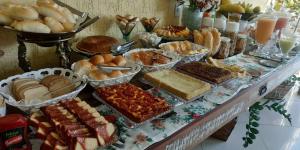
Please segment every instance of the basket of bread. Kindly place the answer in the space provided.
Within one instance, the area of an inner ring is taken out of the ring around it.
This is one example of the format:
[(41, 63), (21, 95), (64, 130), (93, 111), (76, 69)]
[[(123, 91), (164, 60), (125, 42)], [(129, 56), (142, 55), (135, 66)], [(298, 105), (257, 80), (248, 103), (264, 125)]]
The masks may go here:
[(113, 56), (112, 54), (98, 54), (100, 55), (95, 55), (89, 59), (86, 59), (75, 62), (71, 67), (74, 72), (81, 77), (85, 78), (89, 83), (92, 87), (96, 88), (101, 87), (112, 85), (129, 82), (141, 69), (139, 65), (129, 62), (122, 56), (121, 55), (117, 56)]
[(47, 68), (36, 71), (28, 72), (20, 75), (16, 75), (0, 81), (0, 95), (4, 97), (5, 102), (10, 105), (17, 107), (25, 111), (30, 110), (34, 108), (38, 108), (52, 104), (54, 104), (62, 100), (66, 99), (70, 99), (76, 97), (79, 93), (86, 86), (86, 82), (81, 78), (69, 69), (57, 68)]
[(44, 36), (48, 35), (55, 36), (70, 36), (82, 30), (82, 29), (96, 21), (98, 18), (94, 20), (88, 17), (87, 13), (83, 13), (57, 0), (11, 0), (5, 0), (0, 2), (0, 26), (17, 32), (29, 36)]
[(124, 57), (130, 62), (136, 63), (142, 67), (142, 70), (140, 70), (144, 73), (162, 70), (165, 69), (169, 69), (171, 68), (181, 60), (181, 57), (176, 53), (169, 51), (165, 51), (157, 49), (134, 49), (124, 54)]
[(187, 41), (175, 41), (177, 42), (172, 42), (164, 43), (159, 45), (160, 48), (166, 51), (174, 52), (180, 55), (182, 58), (179, 64), (187, 63), (200, 60), (205, 56), (206, 56), (209, 51), (204, 47), (200, 45)]

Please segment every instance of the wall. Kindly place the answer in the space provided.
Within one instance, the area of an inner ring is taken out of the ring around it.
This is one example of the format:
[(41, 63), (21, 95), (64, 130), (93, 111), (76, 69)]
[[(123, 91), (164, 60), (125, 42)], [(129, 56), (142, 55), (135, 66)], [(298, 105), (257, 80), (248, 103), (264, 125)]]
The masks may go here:
[[(114, 21), (114, 17), (117, 13), (121, 15), (130, 14), (135, 15), (139, 17), (150, 17), (155, 16), (161, 19), (159, 25), (170, 24), (176, 24), (178, 19), (174, 18), (174, 10), (175, 0), (61, 0), (64, 2), (82, 11), (88, 12), (92, 15), (97, 15), (101, 17), (99, 21), (76, 36), (80, 37), (88, 35), (92, 35), (101, 34), (113, 36), (121, 39), (121, 34)], [(18, 66), (17, 55), (17, 46), (15, 34), (10, 31), (0, 30), (0, 50), (4, 50), (5, 54), (3, 57), (0, 57), (0, 79), (22, 72)], [(59, 62), (54, 48), (45, 48), (39, 47), (35, 45), (27, 44), (28, 52), (28, 57), (31, 61), (32, 65), (34, 69), (57, 66)], [(138, 23), (137, 27), (134, 29), (133, 34), (139, 31), (144, 31), (140, 23)], [(261, 3), (267, 0), (255, 0)]]

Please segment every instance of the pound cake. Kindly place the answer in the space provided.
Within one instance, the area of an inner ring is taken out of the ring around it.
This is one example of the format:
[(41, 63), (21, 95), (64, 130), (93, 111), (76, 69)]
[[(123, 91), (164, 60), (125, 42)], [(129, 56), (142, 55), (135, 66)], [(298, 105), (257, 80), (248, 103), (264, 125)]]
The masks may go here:
[(155, 85), (168, 91), (186, 100), (190, 100), (210, 90), (211, 88), (210, 84), (197, 79), (179, 72), (172, 70), (163, 70), (161, 71), (153, 72), (145, 74), (144, 78), (148, 81)]
[(193, 76), (197, 78), (198, 77), (202, 79), (207, 80), (211, 82), (219, 84), (229, 79), (233, 78), (233, 74), (228, 70), (214, 66), (214, 65), (207, 64), (202, 62), (191, 62), (178, 67), (178, 71), (183, 72)]
[(163, 99), (152, 95), (148, 92), (145, 91), (140, 88), (128, 83), (124, 83), (124, 84), (115, 85), (106, 87), (102, 87), (97, 89), (98, 96), (127, 117), (135, 122), (139, 123), (147, 120), (160, 114), (169, 110), (170, 110), (170, 105)]

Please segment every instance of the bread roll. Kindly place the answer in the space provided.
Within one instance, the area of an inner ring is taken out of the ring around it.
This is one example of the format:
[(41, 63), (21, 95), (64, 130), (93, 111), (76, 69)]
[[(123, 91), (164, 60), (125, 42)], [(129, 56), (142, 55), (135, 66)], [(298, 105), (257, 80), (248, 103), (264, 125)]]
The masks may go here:
[(113, 78), (121, 76), (123, 73), (120, 71), (114, 70), (107, 75), (112, 78)]
[(204, 41), (204, 45), (207, 49), (208, 47), (209, 52), (210, 50), (209, 55), (211, 55), (213, 46), (213, 36), (211, 32), (208, 31), (206, 32), (204, 38), (205, 36)]
[(10, 25), (13, 21), (9, 16), (0, 11), (0, 25)]
[(104, 80), (109, 78), (106, 74), (99, 70), (94, 70), (90, 72), (89, 72), (88, 76), (90, 76), (88, 77), (94, 80)]
[(36, 0), (0, 0), (0, 5), (12, 4), (25, 5), (35, 5), (36, 4)]
[(213, 45), (212, 49), (211, 56), (215, 56), (213, 55), (217, 54), (218, 51), (221, 44), (221, 36), (220, 32), (217, 32), (219, 31), (215, 28), (214, 27), (211, 31), (213, 38)]
[(37, 0), (36, 4), (39, 6), (44, 5), (53, 6), (51, 7), (58, 8), (59, 4), (58, 6), (53, 0)]
[(118, 66), (124, 66), (126, 63), (126, 59), (122, 56), (117, 56), (113, 59), (113, 63), (117, 65)]
[(92, 64), (87, 60), (81, 60), (77, 62), (76, 62), (74, 66), (74, 69), (75, 73), (76, 73), (80, 76), (87, 75), (90, 71), (93, 65), (94, 64)]
[(60, 22), (55, 19), (51, 17), (45, 17), (44, 20), (45, 24), (51, 29), (51, 32), (56, 33), (62, 32), (64, 31), (64, 27)]
[(62, 24), (64, 27), (66, 32), (72, 32), (74, 29), (75, 24), (68, 22), (62, 22)]
[(204, 38), (200, 31), (196, 30), (194, 30), (193, 33), (194, 41), (196, 44), (203, 45), (204, 43)]
[(36, 6), (35, 8), (38, 12), (41, 15), (47, 17), (51, 17), (57, 20), (62, 23), (64, 23), (68, 22), (66, 18), (55, 8), (54, 8), (49, 5), (38, 5), (40, 6)]
[(114, 58), (115, 57), (111, 54), (105, 54), (101, 55), (104, 57), (104, 63), (108, 63), (112, 61)]
[(93, 56), (91, 59), (90, 57), (90, 62), (94, 65), (103, 64), (104, 62), (104, 57), (101, 55), (97, 55)]
[(64, 7), (59, 6), (58, 9), (61, 13), (67, 20), (69, 22), (73, 24), (76, 24), (76, 19), (73, 13), (68, 9)]
[(117, 66), (117, 65), (111, 62), (107, 63), (104, 64), (104, 65), (113, 67), (116, 66)]
[(7, 9), (5, 11), (6, 14), (12, 18), (18, 20), (35, 20), (39, 19), (39, 15), (37, 11), (33, 8), (29, 6), (15, 5), (9, 5)]
[(16, 29), (20, 31), (30, 32), (41, 33), (50, 33), (51, 31), (49, 27), (39, 21), (29, 20), (26, 20), (22, 21), (13, 23), (12, 27), (13, 26)]

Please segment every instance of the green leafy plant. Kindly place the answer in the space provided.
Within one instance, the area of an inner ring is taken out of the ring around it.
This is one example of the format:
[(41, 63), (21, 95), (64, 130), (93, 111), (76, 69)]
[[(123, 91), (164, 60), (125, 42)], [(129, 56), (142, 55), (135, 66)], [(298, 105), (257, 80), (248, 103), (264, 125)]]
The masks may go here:
[(269, 100), (263, 103), (259, 102), (257, 102), (249, 108), (249, 113), (250, 113), (248, 122), (246, 125), (246, 135), (242, 138), (244, 142), (243, 146), (246, 148), (247, 147), (251, 144), (253, 144), (253, 142), (256, 138), (259, 133), (259, 129), (258, 131), (260, 116), (259, 118), (260, 111), (266, 108), (270, 110), (272, 110), (278, 113), (283, 116), (288, 120), (291, 125), (292, 123), (291, 115), (287, 113), (287, 109), (286, 111), (284, 107), (286, 104), (285, 102), (283, 103), (276, 101)]

